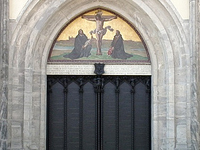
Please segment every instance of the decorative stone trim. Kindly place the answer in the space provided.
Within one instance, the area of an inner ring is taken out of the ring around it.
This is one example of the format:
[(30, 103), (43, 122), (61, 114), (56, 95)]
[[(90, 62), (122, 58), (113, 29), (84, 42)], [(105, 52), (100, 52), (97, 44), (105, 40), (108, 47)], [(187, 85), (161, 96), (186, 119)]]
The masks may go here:
[(195, 0), (190, 0), (190, 24), (189, 28), (190, 36), (190, 48), (191, 68), (191, 99), (190, 103), (191, 107), (191, 133), (192, 149), (197, 150), (199, 149), (200, 145), (200, 136), (199, 138), (200, 131), (200, 127), (199, 118), (200, 114), (199, 107), (198, 102), (199, 104), (199, 96), (198, 92), (199, 82), (199, 75), (198, 77), (199, 71), (199, 62), (198, 64), (199, 58), (198, 46), (199, 36), (199, 31), (198, 33), (199, 27), (198, 23), (199, 19), (199, 8), (198, 4), (199, 2)]
[(7, 118), (7, 114), (8, 96), (8, 0), (1, 0), (0, 3), (0, 44), (0, 142), (0, 147), (2, 150), (6, 150), (7, 148), (7, 125), (8, 123)]
[[(94, 65), (47, 65), (47, 75), (84, 75), (95, 75), (94, 70)], [(151, 75), (151, 65), (105, 65), (105, 71), (104, 75)]]

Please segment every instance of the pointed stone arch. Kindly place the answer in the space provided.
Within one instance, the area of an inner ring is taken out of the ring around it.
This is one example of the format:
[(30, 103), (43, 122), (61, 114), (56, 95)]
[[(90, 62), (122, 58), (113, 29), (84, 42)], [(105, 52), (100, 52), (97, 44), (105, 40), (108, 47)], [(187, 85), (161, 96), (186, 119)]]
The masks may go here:
[[(11, 121), (11, 131), (17, 126), (19, 130), (23, 133), (21, 147), (26, 148), (36, 147), (39, 149), (45, 149), (46, 133), (46, 71), (48, 55), (53, 42), (56, 37), (62, 28), (75, 17), (86, 11), (96, 8), (104, 8), (110, 10), (119, 14), (135, 26), (143, 38), (149, 51), (152, 65), (152, 145), (152, 149), (172, 149), (184, 143), (187, 147), (191, 143), (190, 139), (181, 140), (181, 137), (176, 133), (179, 131), (186, 131), (186, 136), (190, 136), (190, 130), (188, 127), (188, 122), (183, 121), (189, 119), (188, 113), (184, 116), (177, 112), (184, 111), (177, 105), (183, 104), (189, 114), (188, 100), (190, 95), (185, 94), (190, 90), (189, 82), (190, 74), (188, 67), (190, 63), (189, 56), (189, 52), (187, 38), (185, 33), (183, 21), (179, 19), (170, 2), (164, 0), (156, 1), (144, 1), (140, 0), (134, 1), (115, 0), (95, 1), (87, 0), (81, 1), (77, 0), (65, 1), (66, 0), (54, 1), (51, 0), (43, 1), (34, 0), (29, 3), (24, 11), (17, 21), (16, 26), (12, 34), (11, 41), (9, 58), (10, 70), (10, 80), (9, 84), (14, 87), (10, 92), (11, 98), (10, 112), (9, 116)], [(9, 133), (9, 139), (12, 143), (12, 132)], [(180, 101), (183, 94), (185, 100)], [(21, 116), (15, 116), (16, 111)], [(187, 73), (185, 75), (181, 74), (183, 72)]]

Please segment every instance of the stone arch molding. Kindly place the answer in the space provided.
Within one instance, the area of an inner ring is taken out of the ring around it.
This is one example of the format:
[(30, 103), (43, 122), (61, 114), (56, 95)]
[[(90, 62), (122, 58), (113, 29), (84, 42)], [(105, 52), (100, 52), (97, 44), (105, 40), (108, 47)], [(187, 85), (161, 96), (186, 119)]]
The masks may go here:
[[(189, 115), (182, 116), (180, 112), (186, 111), (178, 106), (182, 94), (187, 98), (181, 103), (186, 109), (187, 115), (190, 107), (187, 104), (188, 95), (185, 93), (190, 89), (187, 83), (189, 82), (189, 55), (187, 39), (185, 35), (183, 22), (174, 10), (173, 6), (170, 2), (165, 0), (155, 1), (129, 0), (76, 0), (48, 0), (44, 1), (32, 0), (27, 3), (26, 7), (17, 20), (15, 28), (12, 34), (9, 59), (10, 69), (10, 85), (18, 88), (13, 88), (10, 92), (11, 98), (10, 102), (11, 104), (9, 116), (11, 120), (11, 125), (9, 135), (9, 139), (11, 142), (11, 148), (38, 149), (45, 149), (46, 133), (46, 70), (48, 54), (54, 40), (61, 29), (76, 16), (86, 11), (96, 8), (104, 8), (119, 14), (131, 23), (139, 31), (145, 42), (148, 48), (152, 65), (152, 149), (172, 149), (177, 148), (181, 145), (186, 145), (191, 143), (189, 138), (183, 139), (181, 135), (177, 131), (185, 131), (185, 136), (190, 137), (190, 131), (187, 126), (189, 122), (181, 123), (185, 120), (189, 119)], [(13, 130), (19, 130), (21, 143), (14, 145), (15, 140)], [(182, 76), (179, 71), (185, 71), (186, 75)], [(177, 86), (180, 82), (182, 86)], [(21, 115), (15, 115), (16, 112)], [(184, 88), (182, 91), (178, 90)]]

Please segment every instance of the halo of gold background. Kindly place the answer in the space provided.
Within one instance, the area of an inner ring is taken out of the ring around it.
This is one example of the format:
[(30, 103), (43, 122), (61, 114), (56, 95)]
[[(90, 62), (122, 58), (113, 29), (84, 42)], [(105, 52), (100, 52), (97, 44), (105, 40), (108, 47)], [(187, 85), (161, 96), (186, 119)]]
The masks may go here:
[[(115, 31), (118, 30), (120, 31), (124, 40), (141, 41), (140, 37), (138, 35), (132, 27), (120, 17), (118, 15), (117, 18), (107, 22), (105, 20), (104, 24), (104, 28), (105, 27), (109, 25), (115, 30), (113, 32), (109, 31), (104, 35), (103, 39), (110, 40), (112, 40), (115, 34)], [(76, 37), (77, 34), (79, 29), (82, 29), (88, 38), (90, 38), (90, 34), (89, 33), (90, 31), (95, 29), (96, 27), (96, 22), (92, 21), (89, 21), (85, 19), (81, 18), (81, 16), (80, 16), (73, 21), (62, 31), (57, 40), (57, 41), (64, 40), (69, 40), (69, 37)], [(104, 10), (101, 10), (103, 14), (101, 15), (116, 15), (114, 14)], [(83, 15), (95, 15), (95, 12), (98, 10), (94, 10)], [(95, 34), (94, 37), (95, 39)]]

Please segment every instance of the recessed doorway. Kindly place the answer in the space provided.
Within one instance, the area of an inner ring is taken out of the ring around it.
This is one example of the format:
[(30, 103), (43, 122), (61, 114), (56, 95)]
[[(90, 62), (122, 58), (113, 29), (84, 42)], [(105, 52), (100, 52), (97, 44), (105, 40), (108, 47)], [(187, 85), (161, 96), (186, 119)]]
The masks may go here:
[(90, 76), (48, 76), (48, 96), (47, 132), (47, 149), (52, 150), (118, 150), (148, 150), (151, 146), (151, 111), (150, 86), (151, 80), (150, 76), (103, 76), (94, 75)]

